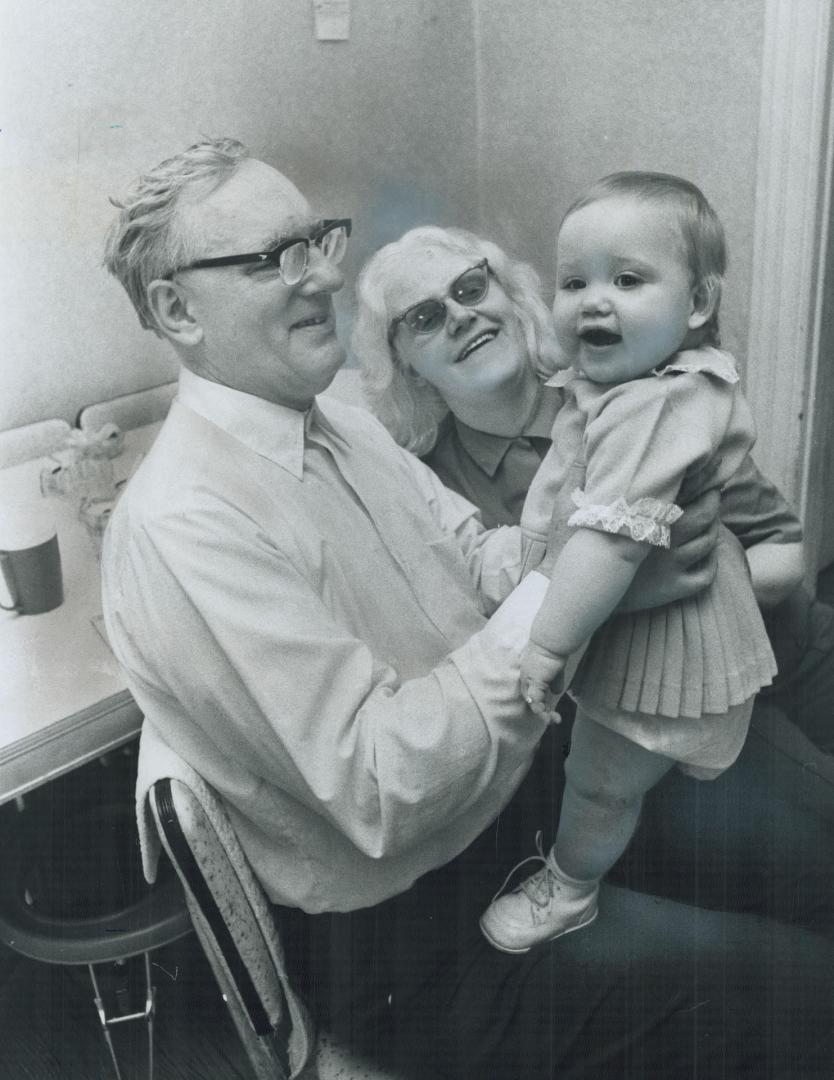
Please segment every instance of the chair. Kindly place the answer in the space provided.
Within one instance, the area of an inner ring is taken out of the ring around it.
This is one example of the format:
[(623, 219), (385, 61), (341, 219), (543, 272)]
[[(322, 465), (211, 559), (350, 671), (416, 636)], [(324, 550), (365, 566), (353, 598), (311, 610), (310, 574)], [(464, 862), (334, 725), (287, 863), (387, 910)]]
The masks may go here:
[(64, 419), (48, 419), (0, 432), (0, 468), (9, 468), (33, 459), (53, 453), (61, 447), (71, 432), (71, 426)]
[(107, 423), (113, 423), (123, 430), (133, 429), (164, 419), (177, 392), (178, 385), (177, 380), (154, 387), (85, 406), (78, 415), (77, 424), (83, 431), (96, 433)]
[(273, 910), (247, 860), (219, 797), (198, 778), (193, 785), (176, 776), (156, 779), (147, 797), (161, 842), (182, 882), (196, 931), (231, 1014), (257, 1080), (336, 1080), (392, 1080), (389, 1075), (340, 1046), (325, 1032), (316, 1039), (307, 1010), (287, 980), (280, 937)]
[[(153, 1080), (155, 992), (151, 974), (150, 952), (189, 934), (192, 928), (177, 877), (169, 870), (152, 889), (142, 879), (135, 835), (135, 809), (128, 786), (125, 797), (74, 803), (61, 800), (59, 828), (31, 809), (32, 798), (22, 812), (4, 807), (15, 817), (7, 821), (0, 872), (0, 941), (25, 957), (52, 964), (87, 966), (97, 1013), (117, 1079), (122, 1077), (111, 1033), (112, 1026), (130, 1021), (145, 1021), (149, 1080)], [(139, 1011), (129, 1012), (126, 971), (123, 961), (142, 955), (144, 964), (144, 1003)], [(117, 1010), (108, 1015), (96, 967), (117, 964), (125, 982), (116, 994)]]

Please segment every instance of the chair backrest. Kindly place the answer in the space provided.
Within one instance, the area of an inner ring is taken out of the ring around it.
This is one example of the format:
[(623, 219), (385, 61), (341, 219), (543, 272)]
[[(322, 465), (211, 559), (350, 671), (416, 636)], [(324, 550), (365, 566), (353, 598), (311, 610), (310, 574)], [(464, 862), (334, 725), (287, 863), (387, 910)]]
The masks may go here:
[(307, 1010), (288, 982), (278, 928), (270, 903), (251, 869), (220, 799), (201, 780), (199, 798), (182, 778), (162, 778), (151, 785), (149, 801), (160, 839), (183, 885), (194, 925), (258, 1080), (397, 1080), (396, 1076), (357, 1053), (327, 1032), (315, 1033)]
[(107, 423), (113, 423), (123, 430), (133, 429), (164, 419), (176, 394), (178, 385), (177, 380), (154, 387), (86, 406), (79, 412), (78, 425), (82, 430), (95, 433)]
[(289, 1080), (301, 1074), (315, 1045), (311, 1022), (305, 1008), (286, 980), (282, 946), (270, 906), (246, 859), (220, 800), (209, 791), (210, 806), (206, 807), (206, 790), (199, 799), (181, 779), (160, 779), (151, 788), (150, 801), (160, 838), (181, 880), (196, 931), (220, 987), (258, 1080)]
[(0, 468), (9, 468), (33, 459), (53, 453), (63, 445), (72, 430), (68, 422), (62, 419), (48, 419), (0, 432)]

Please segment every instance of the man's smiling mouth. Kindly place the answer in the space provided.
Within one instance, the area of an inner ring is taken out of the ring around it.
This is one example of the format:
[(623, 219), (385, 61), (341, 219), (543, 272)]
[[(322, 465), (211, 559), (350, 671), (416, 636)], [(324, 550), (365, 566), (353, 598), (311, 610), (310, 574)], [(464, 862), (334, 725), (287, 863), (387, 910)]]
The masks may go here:
[(498, 330), (494, 329), (483, 332), (467, 344), (457, 357), (455, 363), (459, 363), (465, 359), (482, 346), (493, 340), (497, 336)]
[(291, 330), (301, 329), (311, 327), (319, 326), (327, 323), (330, 317), (328, 313), (324, 313), (308, 317), (293, 324)]
[(579, 336), (581, 340), (592, 346), (599, 347), (610, 346), (619, 343), (622, 339), (620, 335), (608, 330), (601, 328), (590, 328), (581, 332)]

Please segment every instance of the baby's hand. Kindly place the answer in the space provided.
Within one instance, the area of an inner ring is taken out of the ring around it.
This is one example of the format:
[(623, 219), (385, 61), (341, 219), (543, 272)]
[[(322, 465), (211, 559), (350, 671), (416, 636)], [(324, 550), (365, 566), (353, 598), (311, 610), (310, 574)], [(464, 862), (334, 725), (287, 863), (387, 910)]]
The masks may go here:
[(556, 706), (563, 690), (563, 675), (566, 662), (566, 658), (550, 652), (530, 641), (521, 655), (521, 675), (520, 682), (522, 695), (535, 714), (559, 723)]

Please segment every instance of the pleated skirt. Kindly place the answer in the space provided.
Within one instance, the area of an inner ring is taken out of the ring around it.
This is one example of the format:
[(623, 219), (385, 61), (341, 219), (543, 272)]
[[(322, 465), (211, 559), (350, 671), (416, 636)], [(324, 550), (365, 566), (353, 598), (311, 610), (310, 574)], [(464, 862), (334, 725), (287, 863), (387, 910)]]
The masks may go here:
[(718, 570), (713, 584), (696, 597), (647, 611), (613, 616), (595, 633), (572, 681), (571, 693), (593, 716), (595, 704), (604, 711), (636, 712), (671, 717), (700, 717), (705, 713), (720, 714), (750, 698), (776, 675), (776, 665), (764, 624), (752, 590), (743, 551), (733, 537), (721, 530), (718, 546)]

